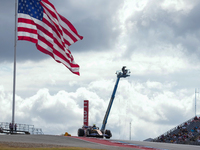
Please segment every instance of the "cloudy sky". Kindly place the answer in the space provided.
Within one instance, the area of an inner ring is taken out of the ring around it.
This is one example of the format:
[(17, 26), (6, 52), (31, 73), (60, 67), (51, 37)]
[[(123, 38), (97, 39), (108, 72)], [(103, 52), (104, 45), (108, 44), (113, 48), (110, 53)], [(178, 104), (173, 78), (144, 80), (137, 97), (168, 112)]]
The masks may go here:
[[(200, 69), (200, 18), (200, 1), (192, 0), (97, 0), (48, 0), (53, 3), (59, 13), (68, 19), (75, 27), (80, 35), (84, 37), (82, 41), (79, 41), (69, 47), (72, 53), (76, 62), (80, 65), (80, 76), (74, 75), (63, 65), (55, 62), (51, 57), (38, 51), (33, 43), (25, 41), (17, 41), (16, 95), (15, 118), (15, 123), (32, 124), (37, 128), (41, 128), (45, 134), (54, 134), (58, 135), (63, 134), (67, 131), (73, 135), (77, 135), (77, 130), (83, 125), (83, 100), (90, 100), (90, 108), (89, 121), (91, 125), (95, 123), (100, 128), (113, 90), (116, 79), (115, 72), (125, 66), (131, 70), (131, 77), (121, 79), (116, 93), (115, 98), (110, 114), (107, 125), (107, 129), (110, 129), (115, 139), (129, 139), (131, 122), (131, 140), (143, 140), (150, 137), (154, 138), (174, 127), (194, 117), (195, 113), (195, 88), (199, 88), (200, 78), (199, 79)], [(15, 0), (0, 0), (0, 7), (0, 113), (1, 117), (0, 122), (10, 122), (12, 119), (13, 63), (15, 15)], [(200, 114), (200, 99), (197, 93), (197, 114)]]

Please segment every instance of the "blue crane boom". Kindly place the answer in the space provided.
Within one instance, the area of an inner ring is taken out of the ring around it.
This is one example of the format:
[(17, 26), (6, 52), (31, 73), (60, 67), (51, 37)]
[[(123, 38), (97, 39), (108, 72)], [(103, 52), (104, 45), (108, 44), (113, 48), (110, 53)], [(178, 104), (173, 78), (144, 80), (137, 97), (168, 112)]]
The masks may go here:
[(103, 131), (104, 133), (107, 122), (110, 111), (115, 97), (115, 94), (117, 90), (118, 85), (120, 78), (123, 78), (121, 77), (125, 78), (129, 76), (130, 76), (130, 71), (126, 69), (125, 68), (127, 67), (123, 66), (122, 71), (120, 71), (116, 72), (117, 76), (117, 78), (113, 91), (113, 93), (112, 93), (110, 101), (105, 115), (104, 118), (101, 129), (101, 131)]

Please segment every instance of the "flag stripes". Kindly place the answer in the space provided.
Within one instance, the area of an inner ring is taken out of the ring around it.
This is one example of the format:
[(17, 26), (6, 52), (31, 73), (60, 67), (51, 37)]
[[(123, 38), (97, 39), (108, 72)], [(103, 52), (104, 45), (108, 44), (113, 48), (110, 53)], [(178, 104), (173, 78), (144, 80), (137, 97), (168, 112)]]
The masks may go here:
[[(42, 20), (37, 19), (36, 17), (32, 17), (31, 15), (19, 12), (18, 13), (18, 40), (25, 40), (30, 41), (36, 44), (37, 49), (44, 53), (49, 55), (53, 58), (58, 62), (63, 64), (73, 73), (79, 75), (79, 65), (75, 63), (74, 59), (68, 47), (72, 44), (79, 40), (83, 40), (83, 37), (79, 35), (73, 25), (65, 18), (59, 14), (57, 12), (54, 6), (47, 0), (43, 0), (39, 2), (41, 3), (40, 4), (43, 8), (43, 16)], [(25, 0), (28, 1), (33, 1), (31, 0)]]

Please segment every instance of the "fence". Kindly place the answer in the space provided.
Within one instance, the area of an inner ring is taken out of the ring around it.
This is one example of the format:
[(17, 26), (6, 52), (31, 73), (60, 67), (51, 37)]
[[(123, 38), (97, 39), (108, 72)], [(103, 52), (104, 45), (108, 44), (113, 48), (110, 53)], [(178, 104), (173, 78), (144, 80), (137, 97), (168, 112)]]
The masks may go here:
[[(22, 124), (16, 123), (16, 131), (14, 127), (14, 130), (16, 132), (27, 132), (31, 134), (43, 134), (42, 129), (40, 128), (34, 128), (34, 125)], [(10, 123), (6, 122), (0, 122), (0, 126), (3, 130), (10, 131)]]

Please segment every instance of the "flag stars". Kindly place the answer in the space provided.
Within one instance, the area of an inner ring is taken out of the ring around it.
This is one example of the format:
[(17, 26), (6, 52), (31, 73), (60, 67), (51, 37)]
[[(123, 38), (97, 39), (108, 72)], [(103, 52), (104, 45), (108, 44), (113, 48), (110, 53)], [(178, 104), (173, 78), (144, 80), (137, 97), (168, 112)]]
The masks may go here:
[[(64, 64), (72, 72), (75, 74), (79, 75), (79, 65), (74, 62), (74, 59), (70, 52), (71, 51), (67, 51), (68, 45), (72, 44), (78, 40), (82, 39), (82, 36), (79, 36), (78, 33), (73, 31), (74, 28), (72, 24), (65, 19), (63, 19), (67, 21), (62, 21), (62, 24), (60, 24), (59, 15), (55, 9), (48, 0), (42, 0), (44, 1), (40, 4), (40, 0), (18, 0), (19, 3), (25, 4), (25, 6), (21, 7), (22, 5), (20, 4), (18, 8), (19, 13), (18, 16), (19, 16), (18, 20), (19, 26), (23, 31), (23, 32), (19, 31), (21, 35), (19, 37), (18, 35), (18, 40), (27, 40), (36, 44), (37, 48), (45, 53), (46, 53), (47, 51), (50, 56), (56, 56), (54, 59), (59, 62)], [(48, 9), (45, 11), (43, 11), (43, 6), (44, 4), (44, 8), (49, 7), (49, 11), (53, 10), (54, 14), (55, 12), (55, 18), (54, 15), (50, 16), (47, 15), (52, 12), (47, 13)], [(56, 35), (58, 31), (58, 34), (61, 29), (69, 38), (65, 39), (66, 40), (64, 43), (64, 39), (63, 34)], [(50, 21), (55, 19), (58, 23), (58, 27), (54, 25), (54, 21)], [(40, 21), (38, 20), (43, 20), (43, 14), (47, 17), (45, 21)], [(73, 34), (68, 34), (69, 30), (73, 32)], [(58, 43), (57, 45), (57, 42), (52, 43), (57, 39)], [(27, 25), (30, 27), (28, 31), (27, 29)], [(42, 28), (36, 28), (40, 26), (44, 27)], [(30, 20), (32, 23), (31, 27), (30, 25)], [(32, 6), (30, 3), (31, 1), (33, 4)], [(63, 28), (65, 27), (69, 27), (69, 29), (67, 28)], [(54, 48), (56, 52), (55, 54), (54, 52)], [(53, 31), (53, 35), (51, 34)], [(34, 9), (31, 8), (34, 7)], [(50, 51), (53, 50), (52, 52)]]
[(18, 11), (19, 13), (23, 13), (29, 15), (34, 18), (41, 20), (42, 20), (43, 16), (43, 8), (40, 3), (41, 0), (19, 0), (18, 6), (19, 4)]

